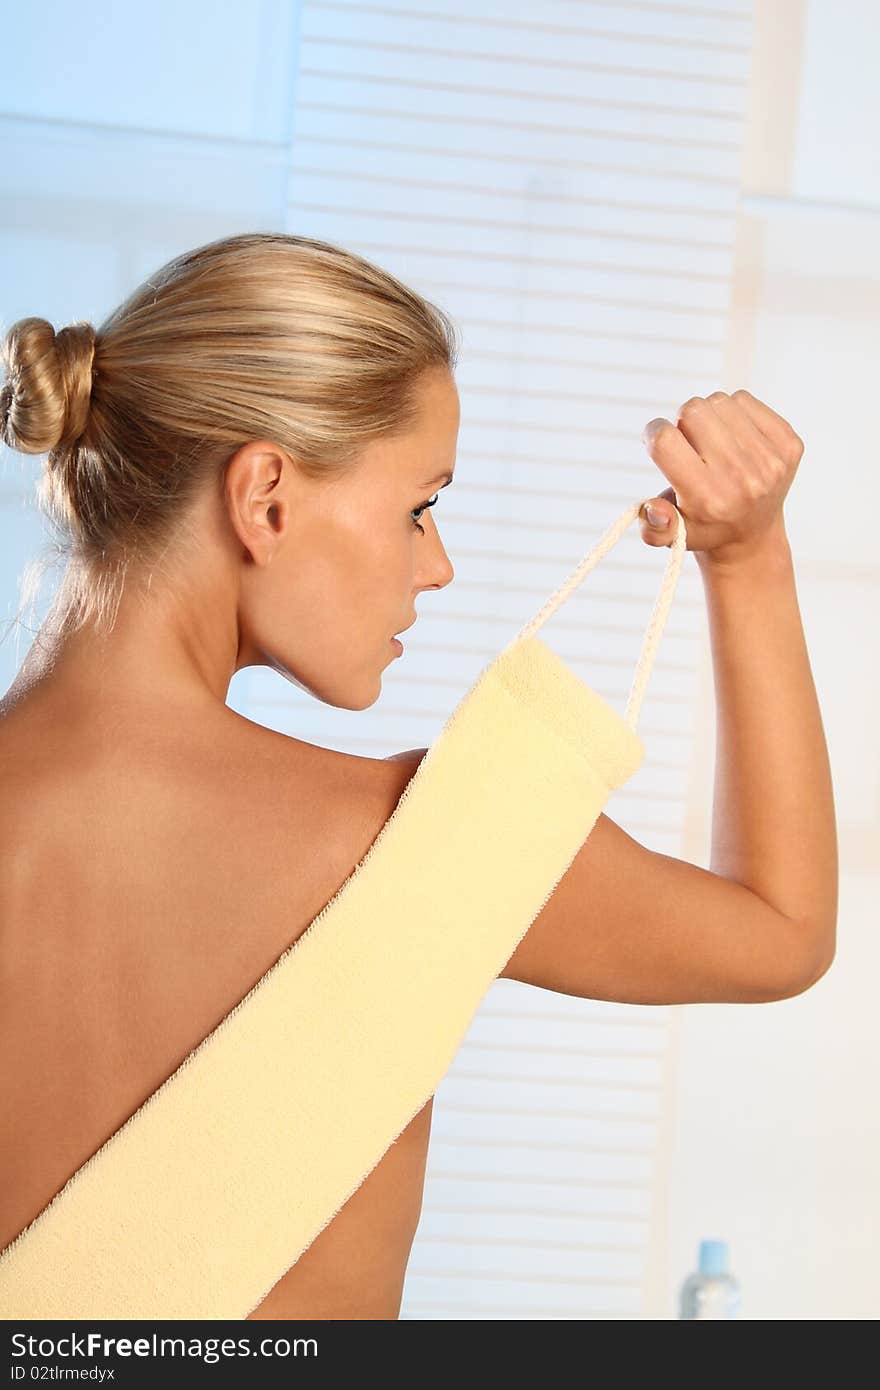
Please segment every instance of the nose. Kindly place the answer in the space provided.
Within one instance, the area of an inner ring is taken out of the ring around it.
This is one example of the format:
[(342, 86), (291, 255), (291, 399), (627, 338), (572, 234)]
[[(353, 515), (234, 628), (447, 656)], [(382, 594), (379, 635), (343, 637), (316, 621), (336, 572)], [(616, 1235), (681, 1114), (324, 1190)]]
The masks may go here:
[(418, 577), (418, 588), (423, 589), (441, 589), (450, 583), (454, 577), (454, 569), (440, 537), (436, 525), (432, 525), (430, 534), (432, 543), (424, 549), (423, 560)]

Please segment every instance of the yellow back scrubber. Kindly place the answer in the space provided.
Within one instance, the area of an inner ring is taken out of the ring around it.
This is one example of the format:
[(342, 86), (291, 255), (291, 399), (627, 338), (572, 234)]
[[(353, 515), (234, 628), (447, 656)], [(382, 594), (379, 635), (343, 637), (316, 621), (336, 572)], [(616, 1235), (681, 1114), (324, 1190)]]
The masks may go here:
[(0, 1315), (5, 1319), (246, 1319), (343, 1206), (442, 1081), (485, 995), (590, 833), (610, 793), (639, 769), (645, 752), (635, 724), (677, 580), (687, 539), (681, 514), (623, 718), (571, 671), (535, 634), (637, 517), (640, 504), (629, 507), (539, 612), (483, 670), (442, 727), (367, 854), (309, 927), (180, 1066), (73, 1175), (44, 1210), (0, 1254)]

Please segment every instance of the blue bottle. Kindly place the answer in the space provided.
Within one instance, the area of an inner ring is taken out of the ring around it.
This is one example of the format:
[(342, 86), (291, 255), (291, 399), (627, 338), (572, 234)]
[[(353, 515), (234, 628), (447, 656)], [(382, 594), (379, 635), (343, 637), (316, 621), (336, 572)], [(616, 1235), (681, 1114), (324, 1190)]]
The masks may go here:
[(741, 1295), (739, 1284), (729, 1271), (729, 1251), (727, 1241), (718, 1239), (702, 1239), (699, 1246), (698, 1272), (690, 1274), (684, 1282), (681, 1290), (679, 1319), (729, 1319), (740, 1317)]

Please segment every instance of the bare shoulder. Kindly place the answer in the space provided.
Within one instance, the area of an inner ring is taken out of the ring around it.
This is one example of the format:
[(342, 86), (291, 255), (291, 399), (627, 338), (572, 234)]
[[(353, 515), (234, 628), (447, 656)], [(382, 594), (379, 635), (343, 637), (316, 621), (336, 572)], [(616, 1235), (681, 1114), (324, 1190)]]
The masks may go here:
[(380, 826), (392, 813), (404, 790), (415, 773), (428, 748), (410, 749), (378, 758), (360, 756), (331, 749), (299, 744), (299, 752), (293, 756), (302, 763), (303, 749), (308, 749), (314, 776), (348, 800), (353, 817), (362, 816), (368, 823), (378, 819)]
[(324, 882), (331, 887), (338, 886), (362, 859), (394, 812), (427, 749), (411, 749), (382, 758), (366, 757), (289, 739), (284, 758), (290, 775), (275, 780), (276, 792), (289, 815), (299, 818), (304, 799), (317, 819), (325, 818), (326, 833), (321, 837)]
[(424, 748), (416, 748), (388, 755), (382, 762), (382, 766), (386, 769), (385, 776), (388, 780), (387, 793), (396, 805), (404, 790), (415, 774), (428, 749)]
[(403, 751), (388, 755), (384, 761), (389, 762), (398, 761), (412, 764), (412, 770), (413, 772), (427, 752), (427, 748), (417, 748)]

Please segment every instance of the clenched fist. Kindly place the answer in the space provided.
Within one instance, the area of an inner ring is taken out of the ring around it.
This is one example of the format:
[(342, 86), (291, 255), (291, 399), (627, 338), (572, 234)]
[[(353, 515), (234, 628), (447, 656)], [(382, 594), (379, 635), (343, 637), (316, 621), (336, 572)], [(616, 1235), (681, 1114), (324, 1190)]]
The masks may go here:
[[(734, 562), (749, 556), (784, 534), (783, 504), (804, 451), (803, 442), (783, 417), (742, 388), (729, 395), (719, 390), (704, 398), (692, 397), (681, 406), (675, 425), (661, 416), (648, 422), (641, 437), (651, 457), (672, 485), (645, 507), (639, 517), (642, 538), (649, 545), (671, 545), (675, 532), (673, 503), (683, 515), (687, 531), (687, 547), (720, 562)], [(654, 525), (654, 511), (668, 520), (665, 528)]]

